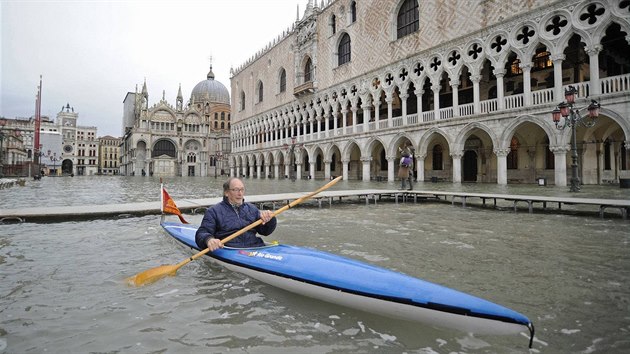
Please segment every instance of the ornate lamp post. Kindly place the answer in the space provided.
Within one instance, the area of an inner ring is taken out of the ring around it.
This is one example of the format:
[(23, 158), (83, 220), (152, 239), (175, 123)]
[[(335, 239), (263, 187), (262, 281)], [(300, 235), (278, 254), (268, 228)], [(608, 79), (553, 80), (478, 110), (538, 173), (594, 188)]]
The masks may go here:
[[(588, 116), (581, 117), (578, 111), (586, 107), (576, 108), (574, 106), (577, 91), (574, 86), (569, 86), (565, 91), (565, 102), (561, 102), (552, 112), (552, 117), (557, 129), (562, 130), (569, 126), (572, 130), (571, 140), (572, 158), (571, 170), (572, 169), (570, 192), (580, 192), (580, 180), (578, 174), (578, 164), (577, 141), (576, 130), (578, 123), (585, 127), (591, 127), (596, 124), (596, 120), (599, 114), (600, 104), (594, 100), (587, 106)], [(564, 122), (560, 123), (562, 117), (564, 117)]]
[(54, 175), (56, 176), (58, 175), (56, 169), (56, 162), (62, 160), (56, 156), (56, 153), (52, 154), (54, 155), (50, 155), (48, 156), (51, 161), (52, 163), (53, 161), (53, 167)]
[(217, 151), (214, 156), (215, 158), (214, 165), (214, 177), (217, 178), (217, 171), (219, 167), (219, 162), (222, 162), (222, 153), (221, 151)]

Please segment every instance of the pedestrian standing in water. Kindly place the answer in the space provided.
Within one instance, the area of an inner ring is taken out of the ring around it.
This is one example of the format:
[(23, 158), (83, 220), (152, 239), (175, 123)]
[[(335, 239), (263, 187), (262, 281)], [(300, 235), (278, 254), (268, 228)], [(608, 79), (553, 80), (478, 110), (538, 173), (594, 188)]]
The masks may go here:
[(401, 151), (401, 155), (399, 166), (398, 176), (401, 180), (401, 189), (404, 190), (406, 189), (406, 181), (410, 182), (408, 190), (412, 190), (413, 170), (413, 155), (412, 150), (407, 143), (403, 148), (399, 148), (399, 151)]
[(255, 234), (268, 236), (276, 229), (277, 221), (271, 210), (260, 210), (253, 204), (244, 201), (245, 188), (243, 183), (239, 178), (231, 177), (223, 184), (223, 200), (219, 203), (206, 210), (201, 224), (196, 233), (195, 240), (200, 249), (208, 248), (213, 251), (224, 246), (220, 241), (260, 219), (262, 220), (262, 224), (229, 241), (225, 245), (229, 247), (240, 248), (259, 247), (265, 245), (264, 241)]

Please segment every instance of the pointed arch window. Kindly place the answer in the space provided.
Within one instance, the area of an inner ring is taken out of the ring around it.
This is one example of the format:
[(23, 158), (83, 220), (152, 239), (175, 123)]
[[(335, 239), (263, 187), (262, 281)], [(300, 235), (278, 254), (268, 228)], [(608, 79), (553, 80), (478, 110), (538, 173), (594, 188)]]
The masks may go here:
[(264, 93), (263, 85), (262, 81), (259, 81), (256, 89), (257, 93), (257, 96), (258, 102), (262, 102), (264, 97), (263, 93)]
[(350, 36), (346, 33), (344, 33), (340, 41), (338, 49), (338, 65), (340, 66), (350, 61), (351, 59), (351, 41)]
[(239, 107), (241, 111), (245, 109), (245, 93), (242, 91), (240, 95), (240, 103)]
[(336, 17), (333, 13), (330, 18), (330, 22), (331, 34), (333, 34), (333, 36), (336, 32)]
[(415, 32), (419, 30), (419, 21), (418, 0), (405, 0), (400, 9), (398, 13), (397, 20), (397, 38), (401, 38)]
[(356, 17), (357, 13), (356, 8), (356, 1), (352, 1), (350, 6), (351, 14), (351, 23), (357, 22), (356, 21)]
[(286, 91), (286, 70), (283, 68), (282, 68), (280, 73), (279, 86), (279, 92), (282, 93)]
[(305, 64), (304, 71), (304, 82), (309, 82), (313, 80), (313, 73), (312, 62), (310, 58), (308, 58)]

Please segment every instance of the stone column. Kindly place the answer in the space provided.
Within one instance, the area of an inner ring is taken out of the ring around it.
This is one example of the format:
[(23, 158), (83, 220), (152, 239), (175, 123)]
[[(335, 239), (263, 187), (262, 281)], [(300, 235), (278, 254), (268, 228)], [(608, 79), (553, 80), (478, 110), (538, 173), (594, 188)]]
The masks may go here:
[(280, 179), (279, 166), (278, 162), (277, 164), (276, 162), (274, 165), (274, 173), (275, 179)]
[(452, 105), (453, 113), (453, 117), (458, 117), (460, 116), (459, 112), (458, 93), (458, 89), (460, 82), (459, 80), (450, 80), (450, 85), (452, 89), (452, 100), (453, 104)]
[(314, 162), (310, 162), (309, 165), (309, 175), (313, 180), (315, 177), (315, 164)]
[[(603, 48), (600, 44), (596, 44), (585, 48), (586, 53), (589, 55), (590, 82), (589, 88), (590, 88), (589, 96), (597, 95), (601, 94), (601, 89), (599, 73), (599, 54)], [(584, 97), (587, 95), (584, 93), (580, 93), (580, 96)]]
[(348, 180), (349, 172), (349, 164), (350, 160), (342, 160), (342, 175), (344, 180)]
[(407, 117), (406, 119), (407, 113), (407, 102), (408, 94), (406, 93), (402, 93), (399, 97), (401, 101), (401, 108), (402, 112), (401, 113), (403, 120), (403, 125), (407, 125)]
[(266, 164), (265, 167), (265, 178), (269, 178), (269, 177), (271, 170), (271, 166), (268, 164)]
[(325, 121), (324, 120), (325, 125), (324, 129), (325, 133), (325, 136), (330, 136), (330, 113), (326, 110), (323, 111), (323, 115), (322, 117)]
[(302, 179), (302, 163), (303, 162), (300, 161), (296, 162), (296, 169), (297, 167), (296, 175), (296, 179), (298, 180)]
[(388, 174), (388, 181), (393, 182), (391, 181), (395, 181), (395, 164), (397, 159), (396, 156), (388, 156), (386, 157), (388, 166), (387, 168)]
[(392, 105), (393, 101), (392, 95), (393, 94), (389, 93), (387, 94), (386, 95), (386, 100), (388, 107), (388, 118), (387, 116), (388, 123), (388, 127), (392, 127), (392, 123), (393, 109)]
[(361, 158), (362, 166), (362, 180), (365, 181), (370, 181), (371, 176), (370, 169), (371, 165), (372, 157), (363, 157)]
[(556, 186), (567, 186), (567, 166), (566, 155), (570, 150), (568, 146), (550, 146), (550, 151), (554, 152), (554, 182)]
[(326, 160), (326, 159), (322, 162), (324, 162), (324, 178), (326, 179), (330, 179), (331, 175), (331, 160)]
[(424, 91), (424, 90), (420, 88), (416, 88), (414, 92), (416, 95), (417, 99), (417, 103), (418, 121), (421, 122), (422, 122), (422, 108), (423, 110), (422, 102), (422, 98)]
[[(321, 128), (321, 123), (322, 117), (319, 113), (315, 118), (315, 122), (317, 129), (317, 138), (318, 140), (323, 138)], [(311, 121), (311, 136), (313, 132), (313, 124)]]
[(287, 163), (286, 159), (285, 161), (284, 168), (284, 178), (290, 178), (291, 174), (290, 175), (291, 170), (290, 172), (291, 162)]
[(364, 132), (367, 132), (369, 129), (370, 111), (369, 105), (368, 107), (363, 107), (363, 120)]
[(504, 95), (504, 83), (503, 78), (505, 74), (505, 69), (501, 68), (502, 69), (495, 69), (494, 72), (495, 75), (497, 80), (497, 104), (498, 110), (501, 110), (505, 108)]
[(439, 110), (440, 103), (439, 96), (439, 92), (441, 88), (442, 87), (438, 84), (432, 84), (431, 88), (433, 92), (434, 100), (434, 120), (436, 120), (436, 121), (440, 119)]
[(419, 182), (423, 182), (425, 178), (425, 169), (424, 171), (425, 164), (426, 154), (422, 154), (424, 155), (416, 155), (416, 159), (415, 163), (417, 167), (416, 168), (416, 181)]
[(474, 113), (479, 115), (480, 111), (480, 93), (479, 84), (482, 76), (478, 74), (474, 75), (471, 75), (471, 80), (473, 84), (473, 95)]
[(507, 156), (511, 149), (497, 149), (492, 150), (497, 157), (497, 185), (507, 185)]
[(256, 170), (257, 178), (260, 179), (262, 178), (262, 167), (259, 163), (256, 167)]
[(342, 112), (342, 118), (343, 134), (346, 134), (347, 132), (347, 112), (348, 112), (347, 108), (343, 108), (341, 112)]
[(523, 93), (524, 97), (523, 104), (526, 107), (531, 106), (532, 99), (531, 78), (531, 74), (532, 62), (521, 62), (519, 65), (523, 73), (523, 82), (524, 88)]
[(463, 154), (462, 150), (458, 152), (451, 152), (450, 156), (452, 157), (453, 163), (453, 183), (462, 183), (461, 160)]
[(554, 72), (554, 93), (553, 102), (560, 102), (564, 95), (563, 89), (562, 70), (562, 64), (565, 59), (565, 54), (561, 54), (552, 57)]

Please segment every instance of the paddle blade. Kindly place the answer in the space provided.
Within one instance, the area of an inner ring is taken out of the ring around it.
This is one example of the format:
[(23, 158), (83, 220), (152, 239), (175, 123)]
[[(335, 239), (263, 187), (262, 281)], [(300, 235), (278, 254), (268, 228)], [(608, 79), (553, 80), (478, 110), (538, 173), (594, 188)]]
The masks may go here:
[(140, 286), (152, 283), (164, 277), (169, 276), (174, 276), (179, 267), (175, 265), (163, 265), (161, 266), (144, 271), (126, 279), (126, 281), (129, 285), (136, 286)]

